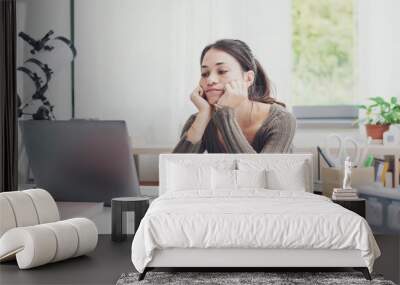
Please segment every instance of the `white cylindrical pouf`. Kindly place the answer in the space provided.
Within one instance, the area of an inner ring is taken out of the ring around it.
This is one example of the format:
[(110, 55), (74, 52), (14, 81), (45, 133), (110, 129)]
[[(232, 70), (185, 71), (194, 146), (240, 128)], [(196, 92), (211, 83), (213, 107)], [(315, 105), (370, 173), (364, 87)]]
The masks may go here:
[(85, 254), (95, 249), (98, 239), (98, 233), (97, 228), (92, 221), (85, 218), (75, 218), (67, 220), (61, 222), (68, 223), (75, 227), (78, 233), (79, 241), (79, 245), (74, 257)]
[(20, 269), (26, 269), (42, 265), (51, 262), (56, 253), (57, 243), (55, 235), (51, 229), (39, 225), (35, 226), (25, 227), (11, 229), (4, 234), (0, 240), (1, 247), (0, 252), (5, 252), (7, 251), (11, 254), (16, 253), (17, 262)]
[(53, 231), (56, 237), (57, 241), (57, 248), (56, 253), (54, 257), (50, 262), (55, 262), (73, 257), (77, 250), (79, 242), (78, 234), (74, 227), (70, 224), (58, 221), (60, 222), (49, 223), (41, 226), (47, 227)]
[(30, 189), (22, 191), (23, 192), (30, 196), (35, 206), (39, 221), (39, 224), (49, 223), (59, 221), (60, 217), (58, 209), (56, 204), (54, 200), (50, 194), (46, 191), (42, 189)]
[(39, 223), (37, 213), (34, 205), (32, 200), (29, 195), (21, 191), (14, 191), (12, 192), (3, 192), (2, 195), (9, 201), (14, 213), (16, 221), (16, 225), (19, 227), (31, 226)]
[(0, 237), (8, 230), (16, 227), (16, 222), (13, 210), (8, 199), (2, 196), (2, 193), (0, 193)]
[(95, 249), (98, 239), (98, 232), (96, 226), (92, 221), (85, 218), (76, 218), (63, 221), (58, 221), (60, 217), (58, 209), (54, 200), (48, 192), (42, 189), (31, 189), (23, 191), (16, 191), (0, 193), (0, 261), (12, 260), (16, 258), (20, 269), (27, 269), (45, 264), (83, 255)]

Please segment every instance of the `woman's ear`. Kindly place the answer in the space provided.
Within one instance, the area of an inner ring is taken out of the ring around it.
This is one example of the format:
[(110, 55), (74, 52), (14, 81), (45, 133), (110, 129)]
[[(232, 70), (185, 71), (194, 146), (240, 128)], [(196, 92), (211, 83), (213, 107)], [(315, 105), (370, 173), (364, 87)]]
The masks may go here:
[(255, 79), (255, 75), (254, 71), (250, 70), (244, 73), (244, 78), (245, 82), (248, 84), (248, 88), (249, 87), (253, 84)]

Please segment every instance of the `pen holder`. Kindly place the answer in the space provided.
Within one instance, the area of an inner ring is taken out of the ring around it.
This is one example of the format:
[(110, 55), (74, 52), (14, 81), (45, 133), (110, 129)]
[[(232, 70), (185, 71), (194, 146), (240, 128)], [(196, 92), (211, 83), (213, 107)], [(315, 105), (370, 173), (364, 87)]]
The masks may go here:
[[(324, 196), (331, 197), (334, 188), (341, 188), (342, 186), (344, 175), (344, 168), (332, 168), (322, 167), (321, 171), (322, 191)], [(374, 167), (361, 167), (359, 168), (353, 168), (351, 176), (351, 186), (356, 189), (359, 186), (366, 185), (374, 183)]]

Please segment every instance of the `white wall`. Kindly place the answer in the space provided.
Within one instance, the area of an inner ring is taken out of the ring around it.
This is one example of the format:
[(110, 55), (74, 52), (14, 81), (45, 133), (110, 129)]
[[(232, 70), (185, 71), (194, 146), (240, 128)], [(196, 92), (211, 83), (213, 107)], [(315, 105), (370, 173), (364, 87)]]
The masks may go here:
[(196, 111), (188, 97), (200, 78), (199, 56), (205, 45), (221, 38), (238, 38), (248, 42), (276, 85), (278, 98), (286, 102), (290, 87), (290, 29), (291, 25), (290, 1), (256, 0), (251, 1), (237, 0), (202, 1), (192, 0), (118, 0), (114, 1), (100, 0), (76, 1), (75, 15), (76, 21), (76, 45), (81, 55), (76, 60), (76, 113), (78, 118), (121, 119), (126, 120), (133, 143), (136, 147), (149, 146), (172, 145), (176, 144), (182, 127), (188, 116)]
[[(189, 96), (199, 77), (199, 56), (203, 47), (214, 40), (225, 37), (239, 38), (247, 42), (264, 66), (277, 88), (277, 97), (290, 105), (291, 41), (291, 1), (255, 0), (208, 0), (204, 1), (188, 0), (118, 0), (114, 1), (100, 0), (75, 1), (75, 24), (78, 55), (75, 61), (76, 99), (76, 114), (78, 118), (121, 119), (126, 120), (134, 146), (174, 146), (178, 139), (180, 131), (186, 118), (196, 110), (189, 101)], [(396, 18), (400, 2), (395, 0), (375, 1), (358, 1), (359, 65), (359, 95), (364, 98), (380, 95), (387, 97), (400, 94), (397, 78), (400, 70), (400, 18)], [(52, 27), (59, 34), (69, 35), (69, 0), (17, 0), (18, 30), (22, 27), (35, 37), (40, 37)], [(56, 114), (59, 119), (69, 118), (71, 113), (69, 66), (62, 74), (58, 74), (52, 82), (49, 92), (51, 101), (56, 105)], [(298, 129), (294, 141), (296, 148), (323, 145), (327, 134), (334, 132), (360, 137), (358, 129)], [(155, 157), (141, 157), (141, 175), (143, 180), (155, 180), (157, 176), (157, 161)], [(18, 38), (18, 55), (27, 54), (26, 48)]]
[[(119, 0), (115, 1), (99, 0), (76, 1), (75, 15), (76, 21), (76, 44), (80, 54), (76, 61), (76, 113), (78, 118), (122, 119), (127, 121), (133, 145), (137, 147), (159, 146), (174, 147), (184, 122), (195, 109), (189, 101), (189, 95), (199, 78), (199, 55), (205, 45), (217, 39), (227, 37), (239, 38), (247, 42), (265, 68), (277, 89), (277, 97), (290, 105), (291, 47), (291, 1), (235, 0), (209, 0), (205, 1), (187, 0)], [(391, 55), (398, 63), (400, 55), (394, 52), (400, 41), (400, 37), (396, 33), (397, 26), (390, 24), (398, 22), (393, 11), (399, 2), (388, 0), (384, 2), (384, 8), (375, 9), (373, 0), (359, 1), (358, 12), (360, 16), (359, 25), (360, 98), (382, 95), (394, 94), (399, 86), (394, 83), (395, 74), (394, 69), (400, 67), (391, 61)], [(365, 130), (361, 126), (361, 132), (357, 129), (298, 129), (294, 141), (295, 147), (308, 147), (323, 146), (327, 135), (332, 132), (361, 138)], [(143, 156), (140, 160), (141, 180), (157, 180), (157, 156)], [(382, 75), (375, 74), (377, 62), (381, 60)], [(379, 58), (379, 51), (389, 53)], [(373, 55), (375, 62), (367, 61)]]

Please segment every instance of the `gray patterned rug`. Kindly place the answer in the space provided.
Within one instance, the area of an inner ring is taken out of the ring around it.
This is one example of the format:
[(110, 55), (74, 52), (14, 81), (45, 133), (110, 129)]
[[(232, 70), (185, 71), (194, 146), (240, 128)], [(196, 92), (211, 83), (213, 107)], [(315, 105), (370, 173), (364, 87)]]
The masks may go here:
[(380, 275), (372, 275), (373, 281), (366, 280), (360, 272), (148, 272), (144, 280), (138, 281), (139, 273), (134, 273), (122, 274), (116, 284), (117, 285), (155, 284), (159, 285), (168, 284), (176, 285), (193, 284), (211, 284), (215, 285), (220, 284), (225, 285), (238, 284), (283, 284), (287, 285), (302, 284), (324, 284), (332, 285), (363, 284), (396, 285), (392, 281), (384, 280)]

